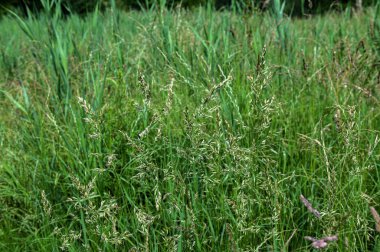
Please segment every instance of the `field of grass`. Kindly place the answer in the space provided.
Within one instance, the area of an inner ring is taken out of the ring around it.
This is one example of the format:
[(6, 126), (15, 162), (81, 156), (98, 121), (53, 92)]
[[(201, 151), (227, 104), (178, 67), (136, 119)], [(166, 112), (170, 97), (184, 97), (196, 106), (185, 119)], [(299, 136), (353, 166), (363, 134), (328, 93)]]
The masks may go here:
[[(11, 14), (0, 22), (0, 251), (313, 251), (312, 243), (305, 236), (320, 238), (337, 235), (339, 240), (328, 243), (327, 251), (380, 251), (380, 233), (376, 233), (375, 222), (369, 207), (380, 208), (380, 6), (369, 8), (360, 13), (342, 12), (301, 19), (287, 19), (279, 7), (274, 13), (242, 13), (232, 10), (219, 12), (205, 7), (190, 11), (160, 8), (138, 12), (121, 12), (113, 8), (104, 13), (95, 12), (83, 18), (72, 16), (61, 19), (58, 11), (42, 14), (37, 18), (20, 18)], [(301, 193), (321, 215), (307, 208), (300, 199)]]

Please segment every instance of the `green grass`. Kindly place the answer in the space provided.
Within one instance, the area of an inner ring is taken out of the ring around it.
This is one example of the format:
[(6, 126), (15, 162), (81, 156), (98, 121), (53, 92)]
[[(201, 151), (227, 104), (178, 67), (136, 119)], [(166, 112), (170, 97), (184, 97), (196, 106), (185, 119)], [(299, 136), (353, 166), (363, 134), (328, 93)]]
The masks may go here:
[[(159, 9), (125, 13), (112, 9), (103, 14), (96, 12), (83, 18), (72, 16), (62, 20), (59, 13), (46, 12), (37, 18), (21, 19), (11, 15), (0, 22), (0, 222), (0, 250), (5, 251), (145, 251), (311, 251), (311, 244), (303, 236), (322, 237), (338, 234), (338, 241), (330, 243), (326, 251), (380, 251), (380, 239), (368, 207), (380, 208), (380, 155), (379, 149), (380, 109), (380, 40), (379, 7), (365, 9), (363, 13), (332, 13), (307, 19), (286, 19), (278, 7), (279, 14), (242, 14), (231, 11), (217, 12), (210, 8), (201, 8), (190, 11)], [(319, 219), (310, 214), (300, 200), (302, 193), (323, 216)]]

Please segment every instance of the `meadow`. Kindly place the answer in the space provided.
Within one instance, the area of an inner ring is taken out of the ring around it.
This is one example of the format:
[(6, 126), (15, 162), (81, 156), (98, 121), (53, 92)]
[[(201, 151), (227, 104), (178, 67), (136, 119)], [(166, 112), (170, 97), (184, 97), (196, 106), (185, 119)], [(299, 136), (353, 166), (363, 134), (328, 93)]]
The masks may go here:
[(217, 11), (209, 6), (189, 10), (159, 6), (141, 11), (124, 12), (114, 8), (80, 17), (74, 14), (63, 18), (59, 10), (45, 6), (45, 11), (38, 16), (22, 17), (10, 12), (0, 23), (0, 251), (313, 251), (313, 240), (337, 235), (324, 249), (328, 251), (380, 251), (380, 219), (376, 233), (376, 221), (371, 214), (370, 206), (380, 211), (380, 4), (357, 13), (350, 9), (302, 18), (288, 18), (277, 4), (272, 12), (231, 10)]

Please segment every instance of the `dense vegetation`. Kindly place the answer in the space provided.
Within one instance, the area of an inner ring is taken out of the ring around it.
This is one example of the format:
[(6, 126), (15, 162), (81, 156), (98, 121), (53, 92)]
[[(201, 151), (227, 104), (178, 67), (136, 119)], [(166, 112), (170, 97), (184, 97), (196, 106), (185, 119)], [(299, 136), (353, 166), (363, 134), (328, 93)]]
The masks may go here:
[[(380, 211), (380, 166), (379, 142), (380, 116), (380, 6), (364, 9), (362, 13), (346, 12), (293, 20), (284, 17), (279, 1), (275, 1), (273, 12), (248, 14), (235, 11), (215, 11), (211, 6), (191, 10), (177, 9), (169, 11), (163, 6), (140, 12), (121, 12), (112, 7), (101, 14), (97, 11), (82, 18), (74, 15), (61, 20), (59, 10), (43, 12), (36, 18), (20, 18), (10, 14), (0, 22), (0, 198), (0, 251), (6, 251), (207, 251), (312, 251), (311, 242), (305, 236), (320, 238), (337, 235), (339, 240), (328, 242), (327, 251), (380, 251), (380, 237), (369, 209), (373, 207)], [(316, 211), (309, 206), (300, 200), (302, 193)]]
[[(44, 2), (49, 2), (53, 4), (59, 3), (68, 12), (73, 12), (81, 14), (87, 13), (92, 11), (97, 7), (104, 9), (114, 4), (119, 8), (124, 10), (131, 9), (152, 8), (159, 2), (159, 5), (171, 8), (175, 8), (179, 6), (187, 8), (202, 6), (209, 4), (218, 9), (229, 9), (235, 7), (239, 8), (241, 10), (250, 11), (259, 9), (262, 10), (268, 10), (277, 1), (273, 0), (158, 0), (160, 1), (154, 0), (0, 0), (0, 7), (2, 6), (6, 8), (21, 8), (26, 14), (26, 9), (37, 12), (43, 9)], [(299, 15), (319, 13), (328, 10), (341, 10), (348, 6), (354, 7), (359, 10), (363, 6), (369, 6), (375, 4), (378, 0), (288, 0), (284, 2), (284, 11), (289, 15)]]

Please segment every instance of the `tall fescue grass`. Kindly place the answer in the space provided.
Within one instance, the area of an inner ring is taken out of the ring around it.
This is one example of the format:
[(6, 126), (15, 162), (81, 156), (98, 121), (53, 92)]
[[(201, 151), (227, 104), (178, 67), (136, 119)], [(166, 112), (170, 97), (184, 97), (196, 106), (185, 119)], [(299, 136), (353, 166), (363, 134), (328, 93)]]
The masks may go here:
[[(280, 7), (269, 13), (240, 13), (236, 11), (215, 11), (211, 6), (190, 11), (179, 9), (169, 10), (161, 6), (140, 12), (120, 12), (114, 7), (104, 13), (95, 12), (83, 18), (72, 16), (62, 19), (58, 10), (45, 6), (45, 13), (37, 17), (22, 19), (11, 14), (0, 22), (0, 217), (0, 250), (5, 251), (254, 251), (312, 251), (311, 242), (328, 242), (327, 251), (379, 251), (380, 241), (369, 207), (380, 210), (379, 99), (380, 91), (379, 50), (379, 6), (357, 13), (330, 14), (304, 19), (285, 20)], [(301, 194), (306, 198), (306, 208), (300, 199)], [(307, 211), (318, 211), (320, 219)]]

